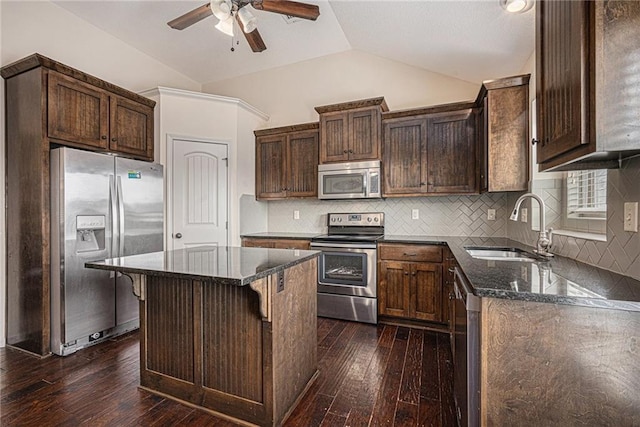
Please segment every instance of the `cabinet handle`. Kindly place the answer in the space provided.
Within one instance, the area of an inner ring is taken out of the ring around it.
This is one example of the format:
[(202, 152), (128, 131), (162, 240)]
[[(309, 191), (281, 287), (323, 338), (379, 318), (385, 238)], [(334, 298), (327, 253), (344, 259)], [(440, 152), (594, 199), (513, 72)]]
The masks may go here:
[(540, 143), (540, 140), (535, 138), (532, 138), (531, 142), (532, 146), (534, 146), (539, 143)]
[(348, 150), (343, 150), (343, 153), (346, 154), (348, 153)]
[(353, 153), (353, 150), (349, 150), (349, 153)]
[(405, 275), (409, 275), (409, 273), (405, 271), (404, 274)]
[(416, 272), (414, 271), (412, 274), (412, 276), (416, 276)]
[(117, 138), (113, 137), (115, 138), (111, 138), (112, 143), (113, 142), (116, 142), (117, 140)]
[(107, 136), (106, 135), (102, 135), (101, 138), (101, 139), (106, 140), (107, 138)]
[(416, 253), (405, 253), (402, 255), (406, 256), (410, 256), (411, 257), (419, 255)]
[(423, 181), (422, 183), (421, 181), (420, 186), (425, 186), (426, 185)]
[(455, 299), (455, 295), (453, 293), (449, 293), (449, 300), (451, 300)]
[(454, 267), (450, 267), (449, 269), (448, 267), (448, 272), (452, 273), (456, 272), (455, 271)]

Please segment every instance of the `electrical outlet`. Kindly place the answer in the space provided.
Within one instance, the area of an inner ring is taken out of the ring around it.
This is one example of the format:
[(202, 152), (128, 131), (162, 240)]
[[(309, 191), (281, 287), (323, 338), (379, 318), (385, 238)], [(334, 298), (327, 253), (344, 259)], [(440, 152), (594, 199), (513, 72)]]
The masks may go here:
[(412, 209), (412, 219), (415, 220), (419, 219), (419, 209)]
[(293, 213), (293, 219), (295, 220), (299, 220), (300, 218), (300, 214), (299, 210), (294, 210)]
[(628, 202), (624, 204), (624, 231), (638, 232), (638, 202)]
[(528, 222), (528, 209), (526, 208), (521, 208), (520, 210), (520, 214), (521, 222)]
[(495, 209), (488, 209), (487, 214), (487, 220), (492, 221), (494, 221), (496, 218), (496, 213)]

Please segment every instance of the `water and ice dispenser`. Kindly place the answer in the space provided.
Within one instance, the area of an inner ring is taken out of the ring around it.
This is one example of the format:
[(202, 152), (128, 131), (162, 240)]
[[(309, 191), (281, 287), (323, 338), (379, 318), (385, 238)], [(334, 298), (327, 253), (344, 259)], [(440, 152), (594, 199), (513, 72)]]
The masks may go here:
[(105, 246), (105, 233), (106, 219), (104, 215), (78, 215), (76, 219), (76, 253), (99, 251), (104, 250)]

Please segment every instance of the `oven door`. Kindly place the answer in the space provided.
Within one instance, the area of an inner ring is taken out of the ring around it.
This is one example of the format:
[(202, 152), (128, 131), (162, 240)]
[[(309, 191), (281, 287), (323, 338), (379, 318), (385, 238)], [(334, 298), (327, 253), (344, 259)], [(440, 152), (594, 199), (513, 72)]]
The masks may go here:
[(311, 248), (321, 251), (318, 264), (318, 292), (324, 293), (376, 298), (376, 247), (375, 243), (371, 244), (328, 243), (312, 242)]

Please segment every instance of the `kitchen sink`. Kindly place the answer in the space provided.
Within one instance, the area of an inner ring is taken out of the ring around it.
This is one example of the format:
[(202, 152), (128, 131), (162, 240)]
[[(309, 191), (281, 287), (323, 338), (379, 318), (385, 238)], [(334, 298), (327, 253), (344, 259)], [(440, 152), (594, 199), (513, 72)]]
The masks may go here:
[(540, 261), (539, 257), (533, 254), (523, 250), (515, 248), (503, 247), (465, 247), (466, 251), (474, 258), (479, 259), (501, 261), (510, 261), (531, 262)]

